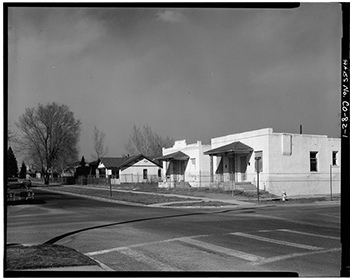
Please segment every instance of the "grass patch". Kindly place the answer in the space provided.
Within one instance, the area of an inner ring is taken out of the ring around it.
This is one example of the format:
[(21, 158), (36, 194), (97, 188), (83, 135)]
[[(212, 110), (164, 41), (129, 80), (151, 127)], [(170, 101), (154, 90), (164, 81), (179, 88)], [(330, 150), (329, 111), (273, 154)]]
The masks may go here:
[(97, 265), (98, 263), (86, 256), (82, 254), (71, 248), (59, 245), (43, 244), (41, 245), (28, 246), (16, 245), (11, 245), (6, 247), (6, 270), (40, 269), (45, 268), (57, 267), (72, 266), (76, 266)]
[[(330, 197), (312, 197), (308, 198), (287, 198), (286, 201), (282, 201), (282, 199), (281, 198), (269, 199), (260, 199), (259, 203), (273, 203), (298, 204), (304, 204), (318, 202), (326, 201), (330, 201)], [(244, 200), (244, 201), (256, 203), (257, 201), (257, 199), (251, 199), (247, 200)], [(339, 197), (333, 197), (333, 200), (339, 200)]]
[(166, 206), (172, 206), (181, 207), (181, 206), (185, 207), (189, 206), (190, 208), (191, 206), (198, 207), (204, 206), (206, 207), (210, 207), (210, 206), (214, 207), (231, 206), (235, 204), (221, 202), (217, 201), (201, 201), (199, 202), (183, 203), (179, 203), (169, 204)]
[(109, 190), (97, 189), (82, 188), (78, 187), (76, 188), (73, 186), (64, 186), (66, 187), (58, 186), (50, 187), (50, 190), (54, 190), (62, 192), (66, 192), (78, 194), (91, 196), (111, 199), (115, 200), (135, 203), (148, 205), (153, 204), (169, 202), (188, 201), (194, 199), (186, 198), (182, 198), (171, 196), (166, 196), (150, 194), (146, 194), (129, 192), (120, 192), (112, 191), (112, 197)]
[[(179, 188), (181, 187), (175, 188), (159, 188), (157, 184), (123, 184), (113, 188), (125, 190), (131, 190), (145, 192), (151, 192), (165, 194), (176, 194), (201, 197), (207, 197), (208, 194), (217, 194), (229, 196), (240, 197), (248, 199), (257, 197), (257, 191), (229, 190), (225, 190), (219, 187), (201, 187)], [(259, 193), (260, 198), (275, 198), (277, 196), (261, 189)]]

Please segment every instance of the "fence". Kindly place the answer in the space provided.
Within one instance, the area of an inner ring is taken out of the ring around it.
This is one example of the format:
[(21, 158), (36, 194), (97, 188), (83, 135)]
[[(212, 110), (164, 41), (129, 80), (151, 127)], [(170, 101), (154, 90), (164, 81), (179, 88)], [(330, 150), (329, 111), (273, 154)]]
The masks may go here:
[[(257, 173), (235, 173), (211, 174), (199, 171), (200, 172), (186, 172), (183, 174), (171, 174), (160, 177), (156, 175), (148, 175), (146, 179), (141, 175), (135, 174), (125, 174), (117, 176), (110, 176), (109, 178), (92, 176), (75, 178), (73, 177), (65, 177), (51, 178), (50, 183), (74, 184), (83, 185), (108, 185), (131, 184), (156, 184), (160, 187), (170, 188), (171, 187), (206, 188), (214, 188), (226, 190), (253, 190), (257, 188)], [(267, 173), (263, 172), (259, 173), (259, 189), (268, 191), (274, 194), (280, 194), (284, 189), (289, 195), (320, 194), (336, 194), (340, 193), (340, 168), (330, 166), (329, 172), (288, 173)]]
[(118, 176), (114, 175), (107, 177), (109, 178), (104, 177), (100, 177), (92, 176), (83, 177), (81, 176), (75, 179), (75, 184), (84, 185), (90, 184), (95, 185), (107, 185), (111, 184), (114, 185), (130, 183), (135, 184), (142, 184), (157, 183), (162, 180), (156, 175), (148, 175), (146, 179), (143, 178), (143, 176), (135, 174), (124, 174)]
[[(330, 167), (330, 172), (324, 172), (292, 173), (269, 173), (263, 172), (259, 173), (259, 189), (268, 191), (271, 193), (280, 195), (282, 191), (287, 191), (291, 195), (334, 194), (340, 193), (340, 171), (339, 167)], [(164, 177), (162, 182), (158, 183), (160, 187), (197, 187), (199, 188), (204, 187), (221, 189), (229, 191), (232, 190), (256, 190), (258, 185), (258, 177), (257, 173), (231, 173), (215, 174), (211, 175), (206, 173), (196, 172), (198, 173), (186, 173), (182, 175), (176, 174), (171, 174)]]

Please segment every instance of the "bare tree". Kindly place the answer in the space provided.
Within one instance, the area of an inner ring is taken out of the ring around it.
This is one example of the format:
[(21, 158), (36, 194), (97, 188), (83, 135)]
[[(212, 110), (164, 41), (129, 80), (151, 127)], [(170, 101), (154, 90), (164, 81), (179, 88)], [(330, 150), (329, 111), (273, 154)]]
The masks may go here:
[(10, 124), (8, 124), (7, 131), (7, 140), (8, 144), (14, 141), (16, 135), (12, 128)]
[(162, 155), (162, 147), (168, 147), (173, 146), (174, 140), (169, 138), (170, 137), (163, 138), (159, 135), (153, 132), (151, 128), (148, 125), (144, 126), (142, 130), (134, 125), (132, 133), (130, 134), (128, 143), (125, 145), (125, 149), (129, 154), (133, 155), (141, 153), (152, 158), (154, 158)]
[(16, 140), (22, 154), (34, 164), (37, 168), (42, 169), (45, 179), (45, 184), (49, 184), (49, 172), (54, 168), (63, 167), (77, 160), (78, 154), (78, 143), (80, 135), (80, 128), (81, 124), (80, 120), (75, 120), (74, 115), (66, 105), (53, 102), (46, 105), (39, 104), (37, 108), (27, 108), (24, 114), (19, 117), (19, 120), (16, 124), (20, 132), (20, 134)]
[(105, 137), (105, 133), (100, 131), (95, 125), (94, 128), (94, 136), (93, 134), (94, 149), (95, 153), (91, 155), (93, 158), (94, 159), (98, 159), (101, 157), (105, 156), (108, 152), (108, 147), (106, 147), (104, 146), (105, 142), (104, 143)]

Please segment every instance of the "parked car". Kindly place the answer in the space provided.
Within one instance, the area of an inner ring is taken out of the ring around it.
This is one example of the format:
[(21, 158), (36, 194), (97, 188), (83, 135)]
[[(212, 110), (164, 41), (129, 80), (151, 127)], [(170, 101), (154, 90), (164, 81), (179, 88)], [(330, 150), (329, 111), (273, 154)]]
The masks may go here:
[(7, 201), (20, 201), (33, 200), (34, 198), (34, 192), (30, 189), (29, 189), (25, 183), (21, 182), (9, 182), (7, 185)]
[(32, 183), (30, 179), (20, 179), (19, 181), (23, 183), (28, 187), (31, 187), (32, 185)]

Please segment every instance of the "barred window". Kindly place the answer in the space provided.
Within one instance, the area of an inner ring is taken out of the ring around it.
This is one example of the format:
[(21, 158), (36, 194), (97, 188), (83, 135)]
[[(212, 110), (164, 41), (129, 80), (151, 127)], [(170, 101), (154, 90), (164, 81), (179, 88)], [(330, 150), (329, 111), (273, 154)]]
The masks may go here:
[(318, 164), (317, 166), (318, 161), (317, 160), (318, 156), (318, 152), (313, 152), (315, 151), (311, 152), (310, 153), (310, 171), (313, 172), (317, 172), (318, 170)]
[(337, 166), (337, 156), (338, 152), (337, 151), (333, 151), (332, 154), (332, 166)]

